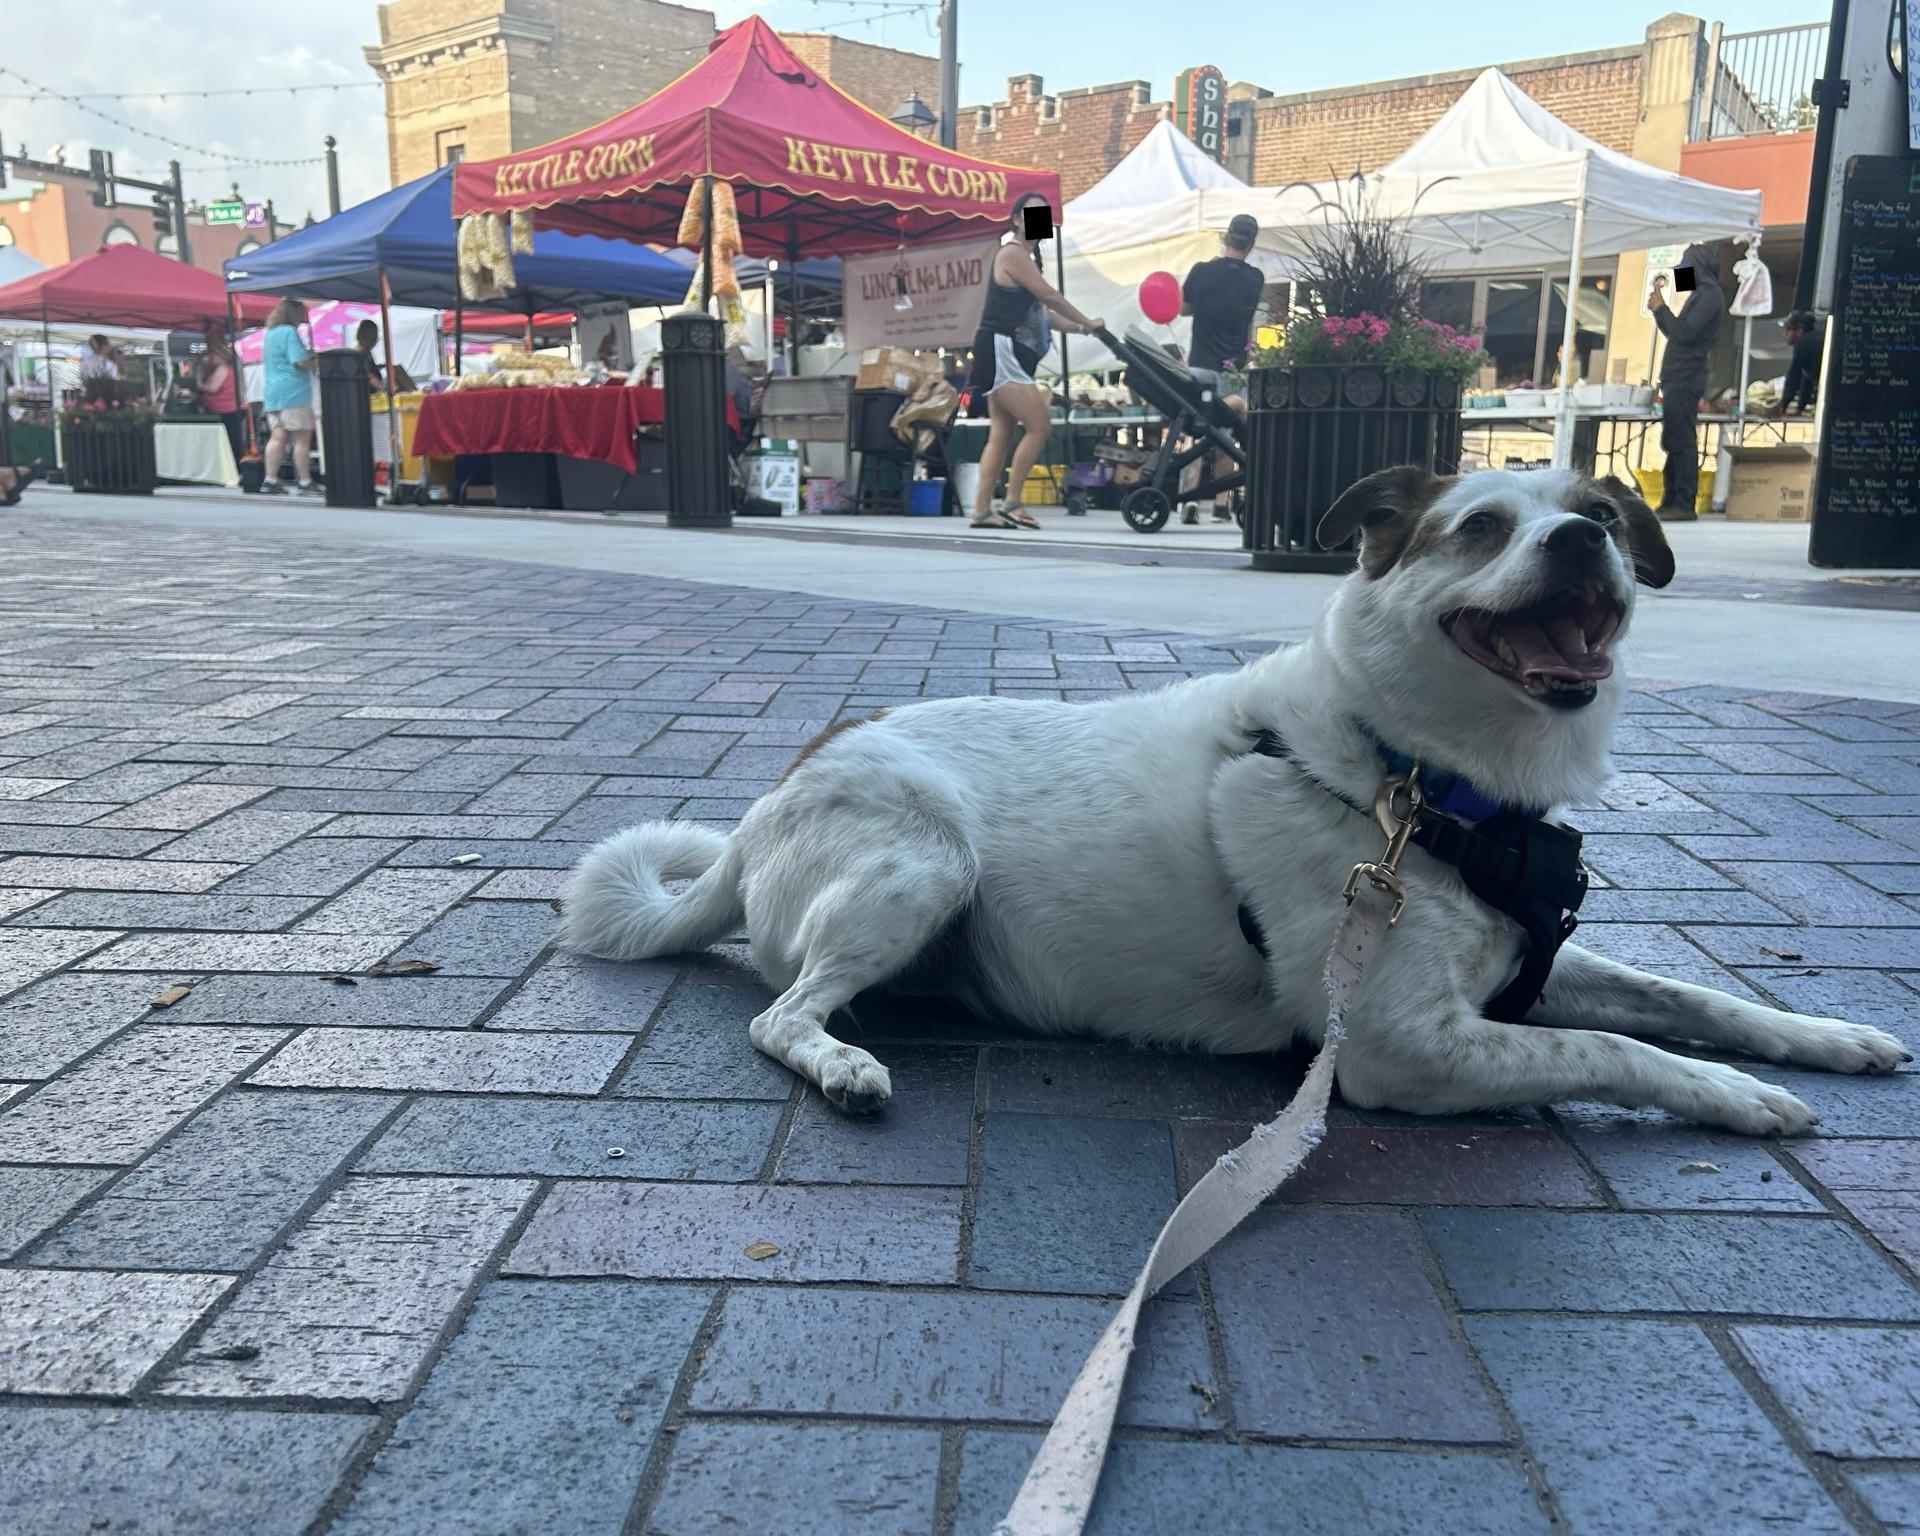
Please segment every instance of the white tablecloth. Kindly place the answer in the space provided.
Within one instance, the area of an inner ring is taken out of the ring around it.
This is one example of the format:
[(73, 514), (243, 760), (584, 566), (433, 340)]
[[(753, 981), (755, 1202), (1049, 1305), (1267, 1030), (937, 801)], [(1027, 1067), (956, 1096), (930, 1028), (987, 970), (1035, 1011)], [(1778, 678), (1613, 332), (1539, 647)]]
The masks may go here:
[(156, 467), (159, 479), (233, 487), (239, 485), (239, 476), (224, 425), (217, 422), (160, 422), (154, 428)]

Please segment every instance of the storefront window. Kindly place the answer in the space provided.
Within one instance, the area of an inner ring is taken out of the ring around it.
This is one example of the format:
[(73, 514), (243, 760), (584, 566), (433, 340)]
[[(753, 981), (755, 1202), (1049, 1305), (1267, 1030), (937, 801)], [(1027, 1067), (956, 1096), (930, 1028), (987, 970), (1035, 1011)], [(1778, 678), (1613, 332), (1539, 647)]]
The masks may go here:
[[(1576, 381), (1593, 382), (1605, 381), (1607, 369), (1607, 355), (1613, 284), (1610, 276), (1584, 277), (1580, 287), (1581, 298), (1576, 313), (1576, 348), (1577, 366), (1572, 375)], [(1564, 339), (1566, 282), (1562, 279), (1554, 284), (1548, 308), (1546, 338), (1552, 361), (1546, 370), (1548, 381), (1556, 384), (1563, 381), (1559, 355)]]
[(1541, 277), (1502, 277), (1487, 280), (1485, 349), (1492, 356), (1497, 387), (1504, 387), (1535, 381), (1537, 343), (1540, 339)]
[(1472, 325), (1475, 284), (1471, 279), (1437, 279), (1425, 281), (1421, 284), (1419, 307), (1421, 316), (1462, 331), (1468, 330)]

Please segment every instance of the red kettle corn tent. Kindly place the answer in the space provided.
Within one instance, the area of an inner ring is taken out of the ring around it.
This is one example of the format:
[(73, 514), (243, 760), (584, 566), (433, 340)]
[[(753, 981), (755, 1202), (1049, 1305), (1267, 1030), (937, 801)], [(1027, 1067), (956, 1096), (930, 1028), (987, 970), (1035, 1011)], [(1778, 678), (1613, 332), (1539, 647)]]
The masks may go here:
[[(229, 312), (228, 294), (222, 277), (134, 245), (107, 247), (59, 267), (47, 269), (0, 288), (0, 317), (41, 320), (45, 324), (58, 323), (174, 329), (193, 329), (208, 319), (227, 319)], [(268, 295), (234, 295), (236, 309), (243, 320), (263, 321), (276, 301)]]
[(761, 18), (751, 17), (718, 35), (704, 59), (651, 97), (605, 122), (544, 146), (455, 168), (453, 213), (535, 211), (540, 226), (674, 245), (690, 189), (708, 175), (733, 185), (744, 252), (785, 258), (880, 251), (903, 241), (952, 240), (1004, 222), (1015, 197), (1037, 191), (1060, 209), (1058, 174), (975, 159), (920, 139), (869, 110), (802, 62)]

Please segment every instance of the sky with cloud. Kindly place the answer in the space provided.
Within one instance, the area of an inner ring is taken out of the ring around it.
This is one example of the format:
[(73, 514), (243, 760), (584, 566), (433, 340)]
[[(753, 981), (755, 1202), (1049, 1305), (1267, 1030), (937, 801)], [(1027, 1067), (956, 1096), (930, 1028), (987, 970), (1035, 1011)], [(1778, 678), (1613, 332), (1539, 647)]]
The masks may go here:
[[(0, 141), (42, 157), (63, 144), (68, 162), (85, 165), (89, 146), (111, 149), (122, 172), (161, 180), (169, 158), (182, 161), (190, 197), (222, 197), (236, 179), (248, 198), (272, 197), (282, 219), (327, 213), (321, 139), (330, 132), (339, 142), (344, 202), (364, 200), (388, 185), (382, 98), (361, 51), (378, 33), (375, 0), (312, 0), (292, 6), (225, 0), (7, 0), (5, 68), (34, 83), (0, 73)], [(1589, 0), (1579, 6), (1473, 7), (1409, 0), (1331, 7), (1259, 0), (1218, 0), (1177, 20), (1163, 0), (1101, 0), (1098, 26), (1089, 26), (1090, 1), (961, 0), (962, 103), (1000, 99), (1008, 74), (1038, 71), (1049, 91), (1139, 77), (1170, 96), (1173, 74), (1190, 64), (1213, 63), (1282, 93), (1636, 42), (1661, 4)], [(914, 51), (937, 52), (933, 9), (912, 0), (721, 1), (711, 7), (723, 25), (757, 10), (777, 27), (822, 29)], [(1742, 0), (1727, 25), (1753, 29), (1825, 19), (1823, 0)], [(34, 94), (37, 86), (68, 93), (139, 93), (140, 99), (88, 102), (95, 112)], [(163, 96), (168, 90), (253, 91), (252, 95)], [(349, 87), (287, 93), (289, 85)]]

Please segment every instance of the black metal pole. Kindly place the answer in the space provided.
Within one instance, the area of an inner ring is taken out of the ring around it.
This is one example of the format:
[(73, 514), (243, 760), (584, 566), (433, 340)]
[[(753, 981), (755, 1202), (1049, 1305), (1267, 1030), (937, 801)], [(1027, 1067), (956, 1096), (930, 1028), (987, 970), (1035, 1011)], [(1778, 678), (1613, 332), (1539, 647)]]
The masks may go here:
[(787, 258), (789, 287), (788, 304), (789, 328), (788, 344), (789, 358), (789, 376), (800, 377), (800, 318), (801, 310), (798, 273), (799, 243), (796, 222), (790, 218), (788, 228)]
[(459, 377), (463, 372), (464, 332), (464, 312), (465, 296), (462, 287), (458, 256), (456, 252), (454, 278), (454, 358), (451, 372)]
[[(1846, 36), (1851, 0), (1832, 0), (1825, 64), (1819, 85), (1820, 95), (1800, 261), (1796, 278), (1793, 308), (1810, 311), (1814, 305), (1832, 170), (1830, 163), (1845, 59)], [(1911, 58), (1907, 59), (1908, 69), (1914, 66)]]
[(328, 200), (330, 215), (337, 215), (341, 210), (338, 158), (335, 137), (328, 133), (323, 140)]
[(57, 414), (59, 403), (57, 396), (50, 333), (48, 309), (43, 298), (42, 316), (43, 326), (43, 350), (46, 369), (50, 411), (53, 415), (56, 437), (58, 438), (58, 423)]
[(174, 212), (175, 233), (178, 259), (183, 263), (191, 264), (192, 258), (186, 221), (186, 203), (183, 190), (181, 165), (177, 160), (169, 162), (170, 195)]
[(242, 414), (246, 429), (246, 450), (249, 454), (257, 449), (254, 419), (245, 384), (244, 368), (238, 355), (238, 342), (241, 330), (236, 296), (230, 290), (226, 297), (227, 345), (230, 358), (229, 366), (235, 395), (236, 405)]
[[(1071, 420), (1072, 400), (1068, 348), (1068, 333), (1063, 329), (1060, 334), (1060, 342), (1062, 362), (1062, 379), (1065, 419), (1069, 424)], [(1056, 250), (1056, 285), (1063, 298), (1066, 294), (1064, 256), (1064, 242), (1056, 230), (1055, 240)]]
[(787, 264), (788, 298), (788, 336), (789, 376), (798, 377), (800, 373), (800, 298), (797, 268), (799, 258), (797, 239), (790, 237)]
[(701, 309), (703, 313), (711, 313), (711, 301), (713, 290), (713, 262), (714, 252), (713, 229), (713, 200), (712, 177), (710, 173), (702, 179), (703, 207)]

